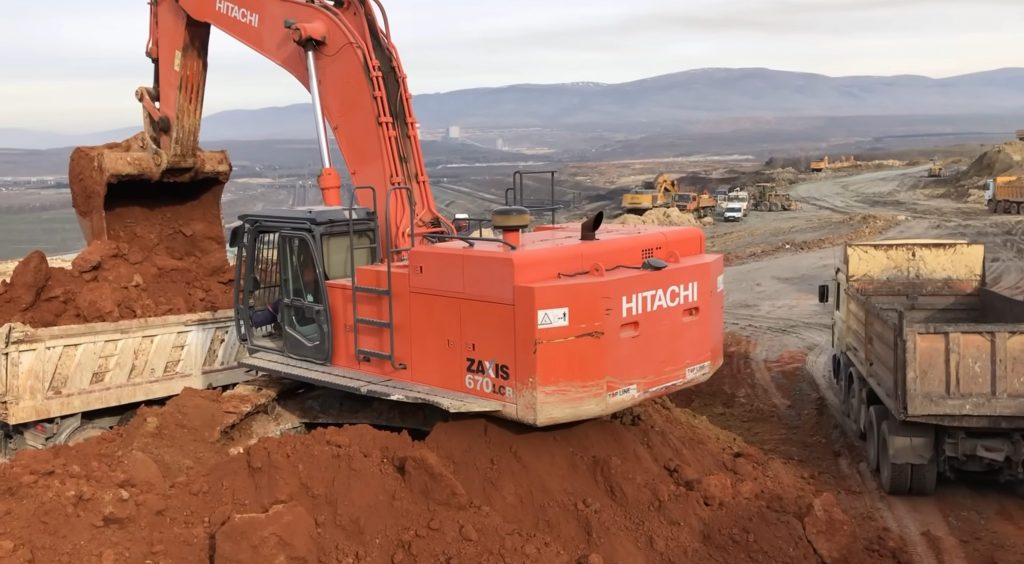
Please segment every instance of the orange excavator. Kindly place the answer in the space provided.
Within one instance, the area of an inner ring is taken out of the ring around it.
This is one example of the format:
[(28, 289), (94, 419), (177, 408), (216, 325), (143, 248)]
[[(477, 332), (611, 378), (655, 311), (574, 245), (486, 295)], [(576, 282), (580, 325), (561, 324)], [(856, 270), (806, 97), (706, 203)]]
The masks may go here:
[[(136, 92), (144, 110), (145, 131), (125, 145), (90, 156), (109, 194), (74, 194), (88, 236), (102, 238), (111, 196), (125, 183), (134, 191), (172, 191), (189, 187), (222, 188), (231, 166), (225, 153), (200, 151), (198, 145), (211, 25), (222, 30), (283, 67), (310, 91), (322, 164), (319, 180), (323, 206), (245, 214), (228, 238), (236, 253), (235, 305), (238, 334), (250, 353), (243, 364), (260, 372), (374, 398), (435, 406), (452, 413), (487, 413), (537, 427), (600, 417), (707, 380), (723, 362), (723, 257), (706, 253), (703, 232), (694, 228), (603, 226), (601, 212), (579, 225), (531, 225), (531, 210), (514, 204), (493, 211), (494, 237), (461, 236), (437, 210), (423, 161), (409, 90), (383, 7), (374, 0), (151, 0), (151, 35), (147, 52), (155, 65), (155, 84)], [(353, 188), (343, 199), (341, 176), (331, 161), (328, 126), (344, 158)]]

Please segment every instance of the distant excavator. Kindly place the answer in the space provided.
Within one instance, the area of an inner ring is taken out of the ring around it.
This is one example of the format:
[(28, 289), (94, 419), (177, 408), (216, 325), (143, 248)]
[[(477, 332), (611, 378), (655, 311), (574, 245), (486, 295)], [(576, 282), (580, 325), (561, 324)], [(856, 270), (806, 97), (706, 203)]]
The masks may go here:
[(675, 206), (675, 199), (680, 190), (678, 181), (667, 174), (663, 173), (656, 176), (653, 181), (646, 181), (623, 196), (622, 201), (622, 208), (625, 213), (641, 215), (655, 208), (665, 208)]
[[(461, 234), (437, 210), (423, 161), (411, 97), (383, 7), (375, 0), (253, 0), (237, 4), (224, 0), (152, 0), (148, 54), (155, 66), (154, 85), (136, 91), (144, 111), (144, 132), (126, 143), (94, 154), (78, 167), (95, 178), (75, 188), (75, 204), (89, 240), (105, 238), (104, 213), (124, 195), (161, 205), (177, 194), (167, 213), (182, 213), (187, 207), (181, 196), (223, 187), (231, 167), (226, 153), (200, 151), (198, 144), (208, 63), (207, 52), (211, 26), (219, 28), (288, 71), (310, 91), (322, 168), (318, 180), (324, 206), (288, 210), (264, 210), (243, 215), (228, 240), (237, 251), (235, 306), (238, 337), (249, 350), (243, 365), (261, 372), (378, 399), (431, 405), (452, 413), (487, 413), (538, 427), (598, 417), (706, 381), (723, 363), (723, 258), (706, 252), (701, 229), (603, 226), (601, 212), (581, 224), (531, 227), (531, 210), (515, 205), (493, 211), (494, 238)], [(353, 185), (349, 202), (343, 202), (341, 173), (332, 165), (328, 126), (341, 151)], [(664, 174), (653, 184), (658, 206), (679, 190)]]

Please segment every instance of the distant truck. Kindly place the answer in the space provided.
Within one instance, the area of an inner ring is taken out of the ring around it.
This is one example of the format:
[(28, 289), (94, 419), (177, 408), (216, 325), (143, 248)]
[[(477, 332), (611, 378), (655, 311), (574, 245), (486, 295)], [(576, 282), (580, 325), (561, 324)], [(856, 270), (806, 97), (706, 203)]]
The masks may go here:
[(834, 291), (832, 377), (837, 389), (843, 412), (866, 439), (866, 460), (871, 471), (877, 470), (882, 489), (892, 495), (929, 495), (936, 489), (937, 476), (982, 472), (1006, 481), (1024, 478), (1024, 320), (1024, 303), (989, 290), (985, 285), (984, 246), (960, 241), (890, 241), (847, 245), (833, 283), (819, 287), (819, 301), (826, 304)]
[(0, 454), (6, 459), (21, 450), (42, 448), (57, 444), (71, 444), (103, 433), (127, 417), (139, 404), (178, 395), (185, 388), (202, 389), (240, 383), (251, 376), (237, 365), (245, 350), (239, 344), (232, 310), (217, 312), (150, 318), (112, 323), (100, 323), (37, 329), (20, 324), (0, 325)]
[(736, 189), (728, 194), (727, 199), (727, 209), (730, 204), (738, 204), (742, 210), (742, 214), (744, 217), (748, 215), (750, 210), (750, 198), (749, 194), (741, 189)]
[(675, 205), (681, 211), (694, 214), (698, 218), (713, 216), (717, 205), (717, 200), (705, 192), (700, 194), (694, 192), (678, 193), (675, 198)]
[(1024, 180), (1015, 176), (1002, 176), (987, 181), (985, 191), (986, 205), (991, 212), (996, 213), (1020, 214), (1024, 212)]
[(927, 176), (929, 178), (941, 178), (945, 176), (945, 169), (942, 163), (937, 161), (933, 160), (929, 168)]

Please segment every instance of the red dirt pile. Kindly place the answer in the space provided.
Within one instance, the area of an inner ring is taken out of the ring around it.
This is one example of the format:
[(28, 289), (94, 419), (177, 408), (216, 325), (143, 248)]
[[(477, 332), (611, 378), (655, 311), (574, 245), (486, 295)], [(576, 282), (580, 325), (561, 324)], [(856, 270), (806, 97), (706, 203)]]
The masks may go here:
[[(38, 251), (31, 252), (15, 268), (10, 280), (0, 282), (0, 323), (19, 322), (35, 327), (46, 327), (92, 322), (107, 322), (146, 317), (181, 314), (230, 308), (233, 271), (227, 261), (220, 206), (223, 181), (200, 182), (160, 182), (130, 181), (103, 186), (107, 240), (92, 241), (75, 259), (69, 269), (49, 267), (45, 255)], [(77, 170), (73, 159), (71, 179), (73, 187), (99, 182), (96, 176)]]
[(423, 442), (363, 426), (319, 429), (310, 434), (251, 440), (239, 436), (240, 399), (232, 394), (187, 391), (161, 408), (143, 408), (126, 427), (80, 445), (24, 453), (0, 472), (0, 562), (302, 563), (411, 562), (577, 562), (864, 563), (908, 561), (888, 533), (871, 520), (855, 525), (833, 494), (822, 494), (790, 464), (771, 457), (688, 412), (661, 400), (610, 419), (539, 431), (479, 418), (441, 424)]

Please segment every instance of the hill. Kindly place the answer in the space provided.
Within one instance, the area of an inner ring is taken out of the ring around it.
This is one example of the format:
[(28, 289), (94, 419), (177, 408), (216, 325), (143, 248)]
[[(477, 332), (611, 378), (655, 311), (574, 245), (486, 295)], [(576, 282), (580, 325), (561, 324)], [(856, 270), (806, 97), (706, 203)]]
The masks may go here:
[[(471, 127), (510, 128), (605, 128), (619, 133), (663, 129), (695, 131), (737, 131), (753, 129), (786, 129), (786, 118), (826, 118), (870, 116), (878, 120), (883, 128), (872, 135), (918, 133), (922, 127), (913, 125), (924, 120), (925, 132), (970, 131), (975, 123), (963, 116), (983, 116), (987, 123), (1007, 114), (1024, 115), (1024, 68), (1009, 68), (938, 79), (912, 75), (832, 77), (816, 74), (760, 69), (695, 69), (621, 84), (581, 83), (539, 85), (526, 84), (414, 96), (416, 114), (426, 128), (436, 129), (455, 124)], [(203, 124), (203, 141), (312, 138), (312, 113), (308, 103), (281, 107), (228, 111), (207, 115)], [(62, 135), (43, 132), (0, 128), (0, 147), (34, 149), (97, 143), (123, 138), (135, 129), (130, 128), (88, 135)], [(957, 123), (946, 123), (955, 115)]]

